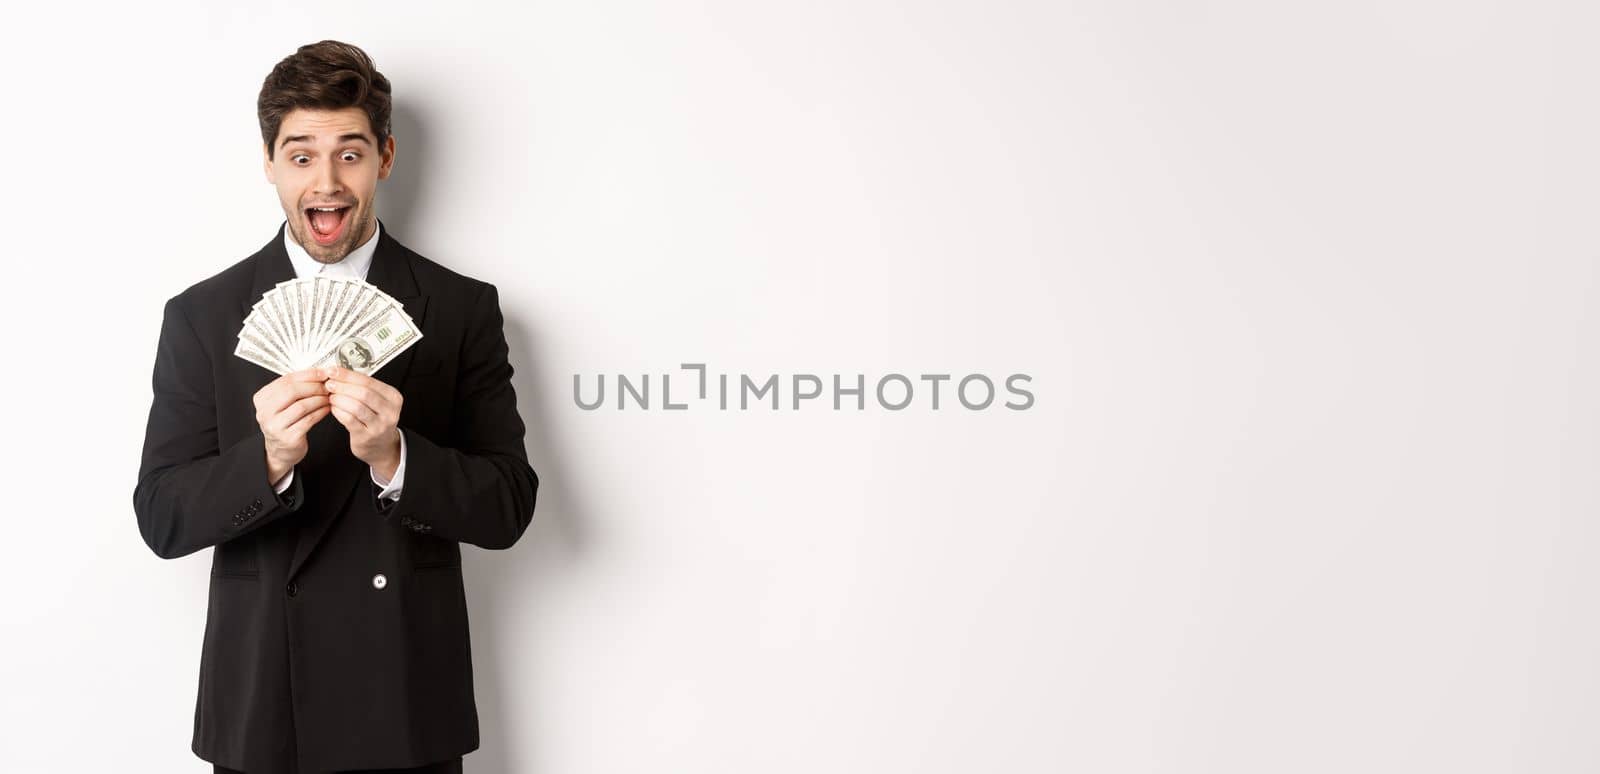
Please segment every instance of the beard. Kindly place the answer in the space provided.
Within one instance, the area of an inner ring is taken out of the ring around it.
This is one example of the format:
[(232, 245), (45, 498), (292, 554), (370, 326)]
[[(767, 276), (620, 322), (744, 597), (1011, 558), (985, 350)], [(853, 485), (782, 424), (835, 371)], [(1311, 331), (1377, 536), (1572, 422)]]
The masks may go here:
[(362, 202), (347, 211), (344, 224), (337, 240), (325, 246), (317, 242), (312, 233), (306, 210), (301, 208), (286, 214), (291, 233), (296, 242), (316, 261), (323, 264), (331, 264), (339, 262), (371, 235), (370, 229), (374, 221), (371, 202)]

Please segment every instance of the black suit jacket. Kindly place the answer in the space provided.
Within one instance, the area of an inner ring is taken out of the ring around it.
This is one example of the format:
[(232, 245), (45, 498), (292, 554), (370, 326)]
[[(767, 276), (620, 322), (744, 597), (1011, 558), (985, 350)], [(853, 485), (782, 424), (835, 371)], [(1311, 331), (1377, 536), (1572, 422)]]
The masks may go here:
[(380, 502), (367, 465), (350, 454), (348, 433), (330, 414), (313, 428), (290, 490), (278, 496), (268, 480), (264, 440), (254, 415), (253, 394), (277, 376), (232, 354), (245, 315), (264, 292), (295, 276), (279, 234), (258, 252), (166, 302), (153, 376), (153, 397), (133, 503), (142, 537), (158, 556), (171, 559), (213, 546), (208, 607), (191, 749), (204, 760), (249, 772), (410, 767), (476, 750), (479, 741), (459, 543), (500, 550), (515, 544), (532, 518), (538, 481), (527, 461), (496, 287), (456, 273), (403, 247), (383, 226), (367, 280), (402, 302), (424, 337), (372, 375), (404, 394), (400, 426), (407, 448), (406, 482), (398, 503)]

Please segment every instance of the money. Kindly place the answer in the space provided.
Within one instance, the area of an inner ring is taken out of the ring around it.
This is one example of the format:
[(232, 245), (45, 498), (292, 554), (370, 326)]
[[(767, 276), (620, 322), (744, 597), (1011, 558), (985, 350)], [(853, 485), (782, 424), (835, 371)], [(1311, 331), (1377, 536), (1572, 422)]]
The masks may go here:
[(374, 285), (349, 277), (317, 276), (281, 282), (254, 304), (239, 333), (234, 355), (281, 375), (308, 368), (339, 366), (370, 375), (422, 338), (422, 334), (401, 304)]

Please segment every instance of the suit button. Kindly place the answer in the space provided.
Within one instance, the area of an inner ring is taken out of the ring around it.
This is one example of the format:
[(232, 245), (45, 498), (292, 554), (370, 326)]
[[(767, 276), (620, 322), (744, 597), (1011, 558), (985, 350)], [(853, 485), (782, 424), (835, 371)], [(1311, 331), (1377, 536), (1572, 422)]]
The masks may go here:
[(387, 583), (386, 576), (380, 573), (373, 576), (372, 581), (373, 588), (381, 590), (386, 587)]
[(293, 597), (297, 595), (298, 591), (297, 582), (291, 581), (286, 584), (285, 590), (288, 596)]

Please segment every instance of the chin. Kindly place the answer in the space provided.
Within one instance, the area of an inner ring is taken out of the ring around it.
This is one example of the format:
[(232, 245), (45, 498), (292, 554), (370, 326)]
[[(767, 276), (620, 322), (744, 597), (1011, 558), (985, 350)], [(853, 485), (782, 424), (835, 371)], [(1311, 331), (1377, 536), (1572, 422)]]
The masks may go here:
[[(359, 220), (354, 214), (355, 208), (351, 208), (351, 212), (344, 215), (334, 232), (322, 234), (314, 229), (304, 213), (299, 213), (295, 226), (292, 230), (296, 240), (308, 254), (324, 263), (333, 263), (343, 259), (360, 243), (361, 235), (366, 231), (367, 223)], [(331, 237), (332, 241), (325, 244), (318, 239), (319, 235), (326, 237)]]

